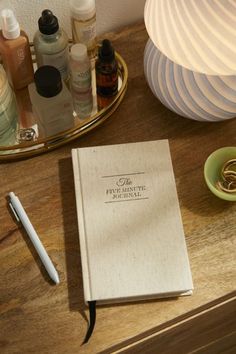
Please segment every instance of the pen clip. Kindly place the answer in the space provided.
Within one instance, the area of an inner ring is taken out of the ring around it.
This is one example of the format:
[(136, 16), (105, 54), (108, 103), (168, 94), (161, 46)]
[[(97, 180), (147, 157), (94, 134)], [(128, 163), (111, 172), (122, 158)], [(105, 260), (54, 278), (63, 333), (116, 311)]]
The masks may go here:
[(11, 209), (14, 215), (17, 222), (20, 223), (20, 219), (15, 209), (14, 208), (14, 207), (10, 201), (9, 203), (10, 209)]

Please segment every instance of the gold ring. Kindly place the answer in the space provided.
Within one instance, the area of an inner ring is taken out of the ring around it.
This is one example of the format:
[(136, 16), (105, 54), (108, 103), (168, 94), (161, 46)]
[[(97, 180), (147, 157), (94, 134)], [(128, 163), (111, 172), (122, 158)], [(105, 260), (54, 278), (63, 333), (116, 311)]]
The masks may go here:
[(216, 186), (218, 189), (223, 191), (227, 193), (236, 193), (236, 169), (232, 169), (232, 168), (235, 164), (236, 167), (236, 159), (232, 159), (227, 161), (223, 164), (221, 171), (221, 180), (217, 181)]

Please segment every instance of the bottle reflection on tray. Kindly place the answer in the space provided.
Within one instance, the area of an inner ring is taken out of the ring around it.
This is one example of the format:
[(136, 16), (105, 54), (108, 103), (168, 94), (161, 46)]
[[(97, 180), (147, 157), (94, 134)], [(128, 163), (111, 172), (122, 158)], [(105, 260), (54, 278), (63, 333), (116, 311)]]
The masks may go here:
[(25, 88), (20, 90), (15, 91), (16, 101), (17, 99), (18, 112), (20, 127), (22, 129), (26, 129), (35, 125), (36, 121), (32, 110), (32, 106), (31, 101), (29, 96), (28, 87)]

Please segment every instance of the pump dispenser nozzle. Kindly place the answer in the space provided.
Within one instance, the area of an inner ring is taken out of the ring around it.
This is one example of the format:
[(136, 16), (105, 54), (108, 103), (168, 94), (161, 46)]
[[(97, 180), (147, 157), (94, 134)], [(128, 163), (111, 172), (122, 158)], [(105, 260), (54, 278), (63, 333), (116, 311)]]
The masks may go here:
[(19, 37), (20, 35), (20, 29), (19, 24), (12, 10), (10, 9), (3, 9), (1, 12), (0, 19), (2, 31), (4, 38), (9, 39), (15, 39)]

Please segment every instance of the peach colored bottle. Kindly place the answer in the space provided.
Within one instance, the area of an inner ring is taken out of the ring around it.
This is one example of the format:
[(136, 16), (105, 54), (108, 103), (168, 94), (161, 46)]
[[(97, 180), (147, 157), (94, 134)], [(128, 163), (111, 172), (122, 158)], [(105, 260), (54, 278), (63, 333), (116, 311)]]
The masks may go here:
[(8, 79), (12, 87), (17, 90), (26, 87), (29, 83), (33, 81), (34, 77), (33, 65), (30, 50), (29, 41), (27, 36), (25, 32), (21, 30), (12, 10), (8, 9), (1, 10), (0, 20), (1, 20), (0, 45), (0, 51), (4, 67), (8, 77)]

